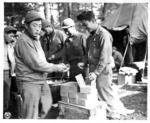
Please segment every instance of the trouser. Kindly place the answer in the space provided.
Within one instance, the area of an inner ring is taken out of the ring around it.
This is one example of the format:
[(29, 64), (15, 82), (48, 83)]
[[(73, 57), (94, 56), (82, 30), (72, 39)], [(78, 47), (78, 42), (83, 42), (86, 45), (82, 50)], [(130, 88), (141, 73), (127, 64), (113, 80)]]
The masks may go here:
[(10, 92), (11, 82), (10, 71), (8, 70), (4, 70), (4, 79), (3, 92), (4, 92), (3, 95), (3, 112), (4, 112), (8, 111), (10, 98)]
[[(50, 89), (47, 83), (46, 82), (43, 84), (32, 84), (28, 82), (21, 81), (17, 81), (18, 89), (22, 97), (23, 101), (23, 119), (37, 119), (39, 117), (43, 119), (46, 118), (46, 114), (47, 115), (49, 110), (50, 110), (52, 103), (52, 98)], [(41, 107), (39, 108), (39, 103)], [(40, 111), (38, 110), (40, 109)]]
[(12, 76), (11, 79), (11, 90), (10, 88), (11, 92), (16, 92), (17, 94), (18, 90), (17, 89), (16, 76)]
[[(124, 108), (124, 106), (122, 102), (120, 100), (116, 90), (114, 90), (112, 82), (112, 69), (110, 64), (108, 64), (97, 78), (96, 81), (96, 87), (98, 92), (99, 98), (100, 100), (105, 101), (106, 101), (107, 105), (107, 110), (109, 113), (113, 112), (115, 113), (116, 111), (116, 113), (120, 110), (118, 109)], [(89, 72), (93, 72), (96, 68), (96, 65), (89, 65)]]

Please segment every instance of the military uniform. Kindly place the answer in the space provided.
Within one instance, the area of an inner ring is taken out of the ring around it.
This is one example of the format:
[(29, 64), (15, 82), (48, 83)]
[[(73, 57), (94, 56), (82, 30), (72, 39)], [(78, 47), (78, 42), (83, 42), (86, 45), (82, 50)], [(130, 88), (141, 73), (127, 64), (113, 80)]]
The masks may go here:
[(71, 38), (67, 38), (65, 42), (64, 51), (64, 62), (70, 64), (70, 70), (69, 81), (76, 81), (75, 76), (79, 74), (82, 74), (85, 79), (86, 73), (86, 67), (85, 67), (82, 69), (77, 66), (78, 63), (83, 62), (84, 58), (85, 58), (86, 50), (86, 36), (83, 34), (79, 32)]
[(123, 60), (122, 54), (118, 51), (114, 51), (112, 55), (114, 59), (116, 68), (117, 68), (117, 72), (118, 71), (120, 67)]
[[(16, 73), (18, 89), (22, 97), (23, 101), (23, 118), (28, 119), (37, 119), (40, 115), (40, 118), (45, 118), (47, 114), (51, 107), (52, 102), (52, 98), (50, 89), (46, 81), (47, 76), (47, 72), (48, 73), (55, 71), (59, 71), (59, 69), (57, 65), (48, 63), (46, 60), (45, 55), (40, 43), (39, 39), (31, 34), (28, 30), (24, 30), (26, 31), (20, 35), (18, 40), (15, 46), (16, 66)], [(28, 23), (37, 19), (41, 19), (40, 15), (36, 12), (28, 12), (25, 18), (25, 22)], [(41, 107), (39, 112), (39, 103)]]
[[(3, 67), (4, 85), (4, 104), (3, 102), (4, 106), (4, 112), (8, 111), (10, 98), (11, 81), (11, 79), (14, 74), (15, 63), (14, 54), (14, 47), (12, 43), (6, 40), (11, 40), (6, 36), (4, 36), (4, 57), (3, 61), (4, 59), (3, 64), (4, 66)], [(4, 32), (6, 33), (11, 32), (15, 32), (15, 34), (17, 30), (13, 27), (11, 26), (7, 26), (6, 28), (5, 26)], [(7, 43), (8, 42), (10, 43)]]
[[(47, 19), (43, 19), (45, 20), (42, 20), (42, 29), (44, 30), (45, 34), (40, 38), (42, 47), (45, 53), (46, 58), (49, 63), (53, 63), (57, 64), (62, 63), (63, 48), (65, 39), (66, 39), (66, 36), (64, 32), (60, 30), (56, 29), (55, 30)], [(62, 73), (54, 72), (53, 73), (49, 73), (48, 76), (49, 77), (53, 78), (54, 79), (61, 79), (63, 75)]]
[(111, 64), (112, 60), (111, 61), (112, 51), (112, 42), (113, 40), (111, 35), (110, 34), (110, 33), (100, 26), (99, 25), (95, 33), (90, 35), (87, 40), (87, 48), (88, 54), (87, 54), (89, 66), (89, 72), (94, 72), (97, 76), (96, 82), (96, 86), (98, 91), (99, 97), (99, 99), (107, 102), (107, 110), (110, 112), (118, 112), (121, 107), (124, 109), (124, 107), (114, 90), (112, 84), (112, 74), (113, 76)]

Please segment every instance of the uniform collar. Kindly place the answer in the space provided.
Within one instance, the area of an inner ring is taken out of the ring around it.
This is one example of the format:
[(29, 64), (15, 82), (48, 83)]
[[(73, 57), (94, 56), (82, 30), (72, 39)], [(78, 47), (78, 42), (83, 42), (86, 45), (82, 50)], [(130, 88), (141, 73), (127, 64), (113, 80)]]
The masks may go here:
[(98, 23), (97, 29), (91, 33), (91, 37), (96, 36), (94, 35), (99, 35), (99, 34), (101, 30), (101, 27)]
[(99, 34), (101, 31), (101, 27), (98, 23), (98, 26), (95, 34), (99, 35)]

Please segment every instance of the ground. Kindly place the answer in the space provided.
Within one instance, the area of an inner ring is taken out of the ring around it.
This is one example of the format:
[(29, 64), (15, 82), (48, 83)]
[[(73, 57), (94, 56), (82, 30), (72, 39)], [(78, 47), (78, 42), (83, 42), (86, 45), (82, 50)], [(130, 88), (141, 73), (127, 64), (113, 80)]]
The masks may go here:
[[(120, 120), (147, 120), (147, 83), (140, 83), (136, 84), (129, 84), (131, 85), (127, 84), (122, 86), (115, 85), (117, 86), (115, 86), (118, 91), (118, 95), (119, 95), (121, 100), (125, 106), (126, 108), (130, 109), (134, 109), (135, 111), (134, 113), (126, 116), (122, 116), (122, 119)], [(57, 118), (59, 115), (59, 108), (57, 107), (52, 107), (48, 114), (49, 115), (45, 118), (48, 119), (57, 119)], [(13, 117), (12, 118), (12, 119), (16, 119), (17, 117), (15, 116)]]
[(139, 84), (135, 85), (127, 85), (123, 86), (120, 90), (120, 96), (122, 91), (123, 93), (128, 95), (121, 97), (121, 100), (125, 106), (126, 107), (129, 109), (133, 109), (136, 111), (132, 114), (128, 115), (125, 117), (122, 118), (125, 120), (133, 120), (131, 119), (138, 120), (147, 120), (147, 84), (143, 85)]
[[(125, 116), (120, 117), (123, 118), (120, 120), (147, 120), (147, 84), (143, 83), (140, 84), (124, 85), (120, 87), (121, 86), (116, 86), (116, 89), (118, 89), (118, 95), (119, 95), (121, 100), (125, 106), (126, 108), (130, 109), (134, 109), (135, 111), (134, 113), (126, 116)], [(56, 119), (59, 114), (59, 109), (54, 107), (52, 107), (51, 112), (50, 110), (48, 117), (47, 115), (47, 119), (53, 118), (51, 119)]]

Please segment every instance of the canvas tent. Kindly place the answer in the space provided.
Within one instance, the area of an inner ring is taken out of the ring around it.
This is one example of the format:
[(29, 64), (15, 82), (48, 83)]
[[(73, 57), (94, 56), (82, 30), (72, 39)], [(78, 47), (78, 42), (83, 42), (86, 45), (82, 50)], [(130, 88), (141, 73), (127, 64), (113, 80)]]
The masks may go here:
[(116, 10), (101, 23), (101, 25), (110, 31), (113, 36), (114, 40), (113, 45), (115, 45), (117, 48), (122, 54), (123, 55), (125, 51), (125, 47), (123, 45), (123, 38), (126, 34), (126, 31), (124, 30), (128, 29), (129, 34), (128, 35), (128, 39), (129, 43), (131, 40), (133, 43), (133, 45), (130, 45), (127, 51), (125, 61), (126, 63), (131, 62), (140, 61), (144, 60), (146, 51), (147, 44), (148, 26), (148, 4), (146, 3), (123, 3), (125, 4), (121, 4), (119, 8)]
[(121, 5), (113, 14), (108, 17), (102, 22), (102, 26), (106, 27), (108, 29), (116, 31), (123, 30), (127, 27), (129, 27), (129, 32), (130, 40), (132, 40), (136, 43), (143, 42), (143, 41), (147, 41), (148, 25), (148, 4), (146, 3), (123, 3), (125, 4), (121, 4)]

